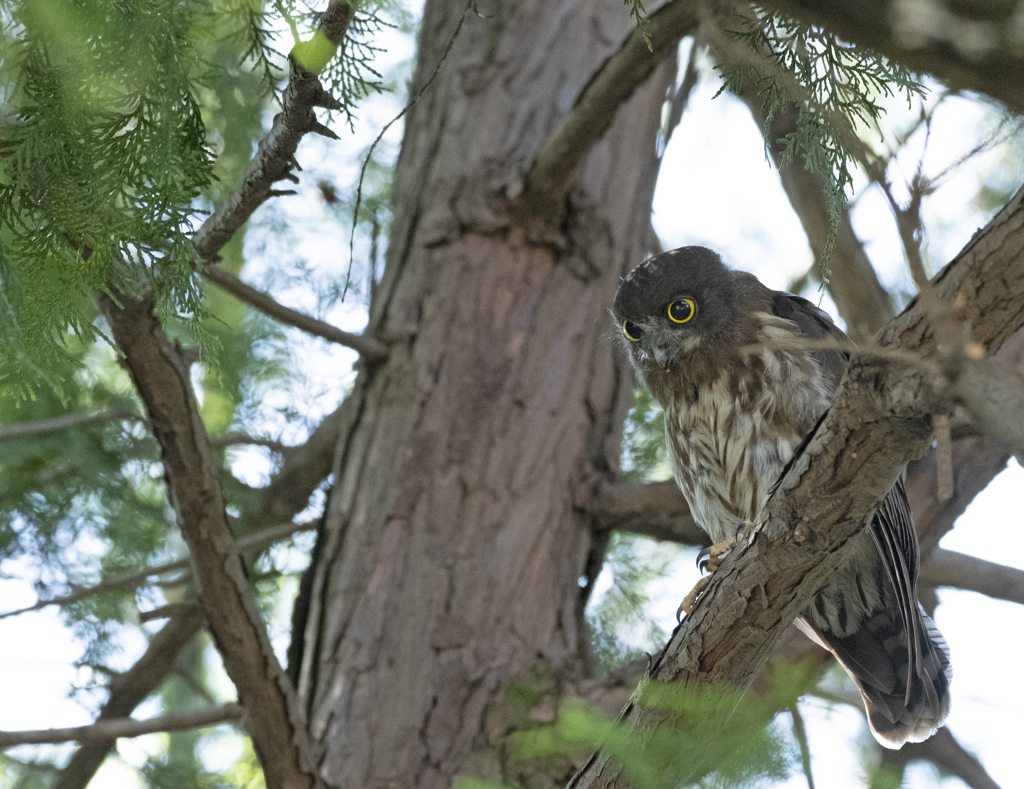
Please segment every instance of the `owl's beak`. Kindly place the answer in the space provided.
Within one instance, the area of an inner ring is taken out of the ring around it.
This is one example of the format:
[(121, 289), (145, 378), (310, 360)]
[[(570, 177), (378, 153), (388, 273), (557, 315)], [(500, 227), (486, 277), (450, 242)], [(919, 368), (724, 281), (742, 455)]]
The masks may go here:
[(655, 345), (652, 350), (652, 353), (657, 363), (662, 369), (667, 370), (669, 367), (674, 356), (672, 350), (667, 347), (660, 345)]

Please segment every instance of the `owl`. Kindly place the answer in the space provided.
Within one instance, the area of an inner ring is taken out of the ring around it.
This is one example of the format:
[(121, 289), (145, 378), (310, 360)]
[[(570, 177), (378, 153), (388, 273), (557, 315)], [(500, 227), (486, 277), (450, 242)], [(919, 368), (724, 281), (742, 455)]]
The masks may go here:
[[(840, 350), (801, 348), (794, 341), (834, 338), (848, 345), (849, 340), (826, 313), (801, 297), (769, 289), (750, 274), (728, 269), (714, 251), (693, 245), (660, 254), (639, 265), (624, 278), (615, 297), (613, 315), (634, 369), (664, 409), (665, 435), (674, 476), (697, 522), (716, 544), (731, 540), (741, 524), (754, 519), (801, 440), (828, 408), (849, 359)], [(928, 738), (949, 714), (950, 655), (945, 639), (917, 601), (918, 543), (902, 477), (879, 505), (869, 527), (856, 535), (846, 560), (797, 619), (797, 626), (836, 657), (860, 689), (871, 730), (883, 747), (896, 748)]]

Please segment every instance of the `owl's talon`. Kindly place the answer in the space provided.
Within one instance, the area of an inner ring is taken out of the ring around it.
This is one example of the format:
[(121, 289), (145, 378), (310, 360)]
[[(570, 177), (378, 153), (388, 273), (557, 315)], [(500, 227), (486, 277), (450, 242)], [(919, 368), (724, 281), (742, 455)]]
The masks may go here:
[(714, 545), (703, 548), (698, 554), (697, 561), (697, 565), (700, 570), (712, 573), (720, 567), (722, 561), (721, 557), (735, 547), (736, 543), (736, 539), (732, 539), (714, 544)]
[(692, 611), (697, 601), (704, 591), (711, 579), (710, 575), (700, 578), (692, 590), (685, 596), (676, 612), (677, 623), (681, 621), (683, 613), (689, 615)]

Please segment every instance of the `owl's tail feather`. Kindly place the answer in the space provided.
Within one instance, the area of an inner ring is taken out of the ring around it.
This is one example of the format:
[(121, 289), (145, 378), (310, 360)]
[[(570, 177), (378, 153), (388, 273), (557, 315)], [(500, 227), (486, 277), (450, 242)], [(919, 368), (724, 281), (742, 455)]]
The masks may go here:
[(860, 689), (872, 733), (880, 744), (891, 749), (898, 749), (906, 742), (924, 741), (941, 726), (951, 710), (949, 686), (952, 678), (949, 647), (932, 619), (917, 605), (909, 630), (905, 627), (900, 612), (884, 611), (868, 618), (856, 632), (843, 637), (813, 628), (804, 620), (798, 618), (797, 623), (806, 634), (833, 653)]

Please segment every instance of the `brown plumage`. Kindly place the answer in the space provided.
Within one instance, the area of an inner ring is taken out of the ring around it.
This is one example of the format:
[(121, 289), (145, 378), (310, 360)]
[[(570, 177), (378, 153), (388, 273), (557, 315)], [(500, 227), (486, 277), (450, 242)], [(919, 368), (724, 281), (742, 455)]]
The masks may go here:
[[(847, 364), (847, 354), (836, 350), (782, 348), (787, 340), (836, 338), (849, 342), (828, 315), (803, 298), (768, 289), (752, 275), (727, 269), (715, 252), (702, 247), (685, 247), (648, 259), (621, 282), (613, 309), (635, 370), (664, 408), (667, 441), (674, 474), (696, 520), (715, 543), (731, 539), (742, 522), (754, 519), (792, 454), (829, 405)], [(861, 690), (873, 734), (882, 745), (898, 749), (905, 741), (923, 741), (941, 725), (949, 713), (951, 669), (946, 641), (917, 602), (918, 544), (902, 478), (883, 500), (868, 529), (858, 535), (845, 563), (796, 622), (809, 636), (834, 653)]]

